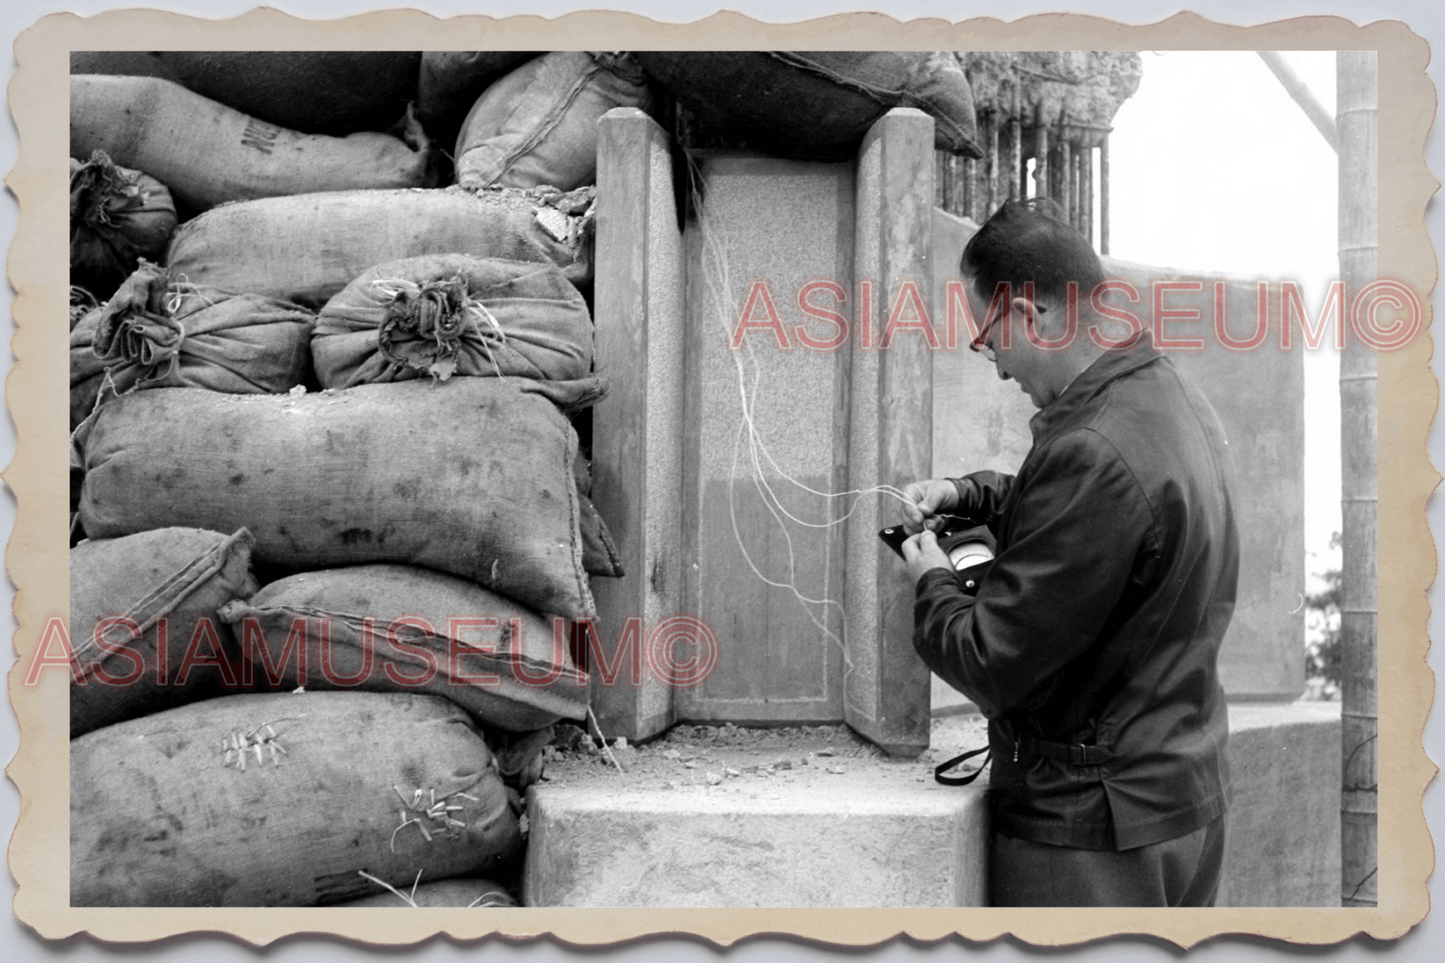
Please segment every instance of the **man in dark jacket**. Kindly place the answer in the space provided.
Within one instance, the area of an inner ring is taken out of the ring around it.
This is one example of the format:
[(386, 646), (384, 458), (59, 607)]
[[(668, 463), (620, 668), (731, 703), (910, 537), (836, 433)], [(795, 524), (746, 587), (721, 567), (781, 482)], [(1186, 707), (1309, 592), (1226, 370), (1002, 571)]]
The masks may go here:
[[(1221, 863), (1228, 778), (1224, 754), (1228, 718), (1216, 668), (1217, 653), (1235, 605), (1239, 540), (1226, 477), (1226, 441), (1211, 405), (1141, 331), (1120, 333), (1121, 323), (1099, 318), (1089, 302), (1103, 269), (1087, 241), (1042, 202), (1006, 203), (966, 245), (961, 265), (976, 306), (989, 305), (973, 347), (988, 353), (1002, 379), (1015, 379), (1040, 410), (1029, 422), (1034, 443), (1016, 476), (988, 472), (916, 483), (906, 490), (905, 526), (916, 534), (903, 547), (916, 586), (914, 646), (930, 669), (975, 701), (990, 722), (992, 844), (990, 882), (995, 905), (1213, 905)], [(994, 532), (998, 556), (989, 564), (956, 574), (930, 528), (941, 515), (961, 516)]]

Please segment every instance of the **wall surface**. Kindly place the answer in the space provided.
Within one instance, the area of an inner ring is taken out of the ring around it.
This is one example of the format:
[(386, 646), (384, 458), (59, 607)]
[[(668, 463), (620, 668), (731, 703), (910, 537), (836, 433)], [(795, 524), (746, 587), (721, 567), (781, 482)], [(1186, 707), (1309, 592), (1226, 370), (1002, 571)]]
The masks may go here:
[(1219, 906), (1339, 906), (1341, 894), (1340, 801), (1340, 707), (1338, 703), (1298, 702), (1287, 705), (1230, 705), (1231, 728), (1228, 753), (1233, 790), (1226, 831), (1226, 850), (1218, 901)]

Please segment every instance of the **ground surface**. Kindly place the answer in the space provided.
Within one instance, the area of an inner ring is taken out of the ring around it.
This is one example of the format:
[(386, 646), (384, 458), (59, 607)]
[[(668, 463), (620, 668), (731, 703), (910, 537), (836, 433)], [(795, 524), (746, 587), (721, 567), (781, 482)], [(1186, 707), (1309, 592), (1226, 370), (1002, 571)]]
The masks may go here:
[(617, 765), (573, 727), (561, 727), (553, 746), (546, 747), (541, 785), (566, 786), (595, 785), (599, 792), (642, 790), (682, 794), (738, 794), (746, 797), (765, 798), (810, 791), (835, 792), (845, 781), (850, 791), (907, 780), (933, 785), (933, 766), (962, 752), (986, 744), (986, 721), (979, 715), (959, 715), (933, 720), (930, 749), (914, 760), (891, 758), (843, 725), (758, 729), (754, 728), (678, 725), (661, 737), (641, 746), (620, 744), (609, 747)]

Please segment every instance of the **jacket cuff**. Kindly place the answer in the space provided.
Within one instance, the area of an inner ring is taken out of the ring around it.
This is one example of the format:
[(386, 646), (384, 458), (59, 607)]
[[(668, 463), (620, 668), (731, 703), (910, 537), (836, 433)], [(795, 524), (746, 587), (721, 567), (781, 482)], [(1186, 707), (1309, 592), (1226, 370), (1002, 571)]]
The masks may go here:
[(937, 587), (946, 585), (955, 591), (959, 590), (954, 570), (941, 567), (935, 567), (925, 572), (917, 581), (915, 595), (918, 600)]
[(977, 491), (972, 481), (966, 478), (950, 478), (945, 480), (952, 482), (956, 490), (957, 500), (954, 511), (967, 516), (977, 497)]

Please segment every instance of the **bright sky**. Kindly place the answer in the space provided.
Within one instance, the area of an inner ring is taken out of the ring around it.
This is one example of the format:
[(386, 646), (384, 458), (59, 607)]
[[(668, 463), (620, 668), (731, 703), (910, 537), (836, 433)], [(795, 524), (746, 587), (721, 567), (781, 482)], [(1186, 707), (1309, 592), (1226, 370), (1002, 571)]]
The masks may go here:
[[(1111, 256), (1144, 263), (1299, 282), (1310, 317), (1316, 319), (1329, 283), (1337, 277), (1337, 156), (1256, 53), (1231, 51), (1143, 52), (1143, 76), (1139, 91), (1119, 108), (1110, 140)], [(1328, 550), (1330, 535), (1340, 529), (1340, 471), (1338, 357), (1331, 348), (1305, 352), (1306, 428), (1305, 517), (1307, 573), (1338, 566), (1338, 552)], [(1289, 51), (1280, 54), (1332, 117), (1335, 103), (1335, 52)]]

